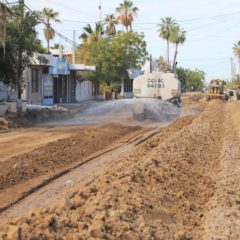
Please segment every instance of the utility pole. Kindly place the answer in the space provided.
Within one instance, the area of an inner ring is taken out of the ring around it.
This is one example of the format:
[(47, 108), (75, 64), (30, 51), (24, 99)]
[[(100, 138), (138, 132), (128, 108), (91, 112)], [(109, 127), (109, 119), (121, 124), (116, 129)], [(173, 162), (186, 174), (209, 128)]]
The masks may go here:
[(99, 0), (99, 21), (101, 24), (102, 20), (102, 0)]
[(24, 9), (24, 4), (25, 4), (24, 0), (19, 0), (19, 5), (20, 3), (22, 7), (23, 6)]
[(233, 81), (234, 77), (234, 68), (233, 57), (231, 57), (230, 61), (231, 59), (231, 81)]
[(150, 72), (151, 74), (153, 70), (152, 67), (152, 54), (150, 54)]
[(75, 39), (76, 33), (74, 29), (73, 34), (73, 39), (72, 54), (72, 63), (75, 64), (76, 62), (76, 54)]

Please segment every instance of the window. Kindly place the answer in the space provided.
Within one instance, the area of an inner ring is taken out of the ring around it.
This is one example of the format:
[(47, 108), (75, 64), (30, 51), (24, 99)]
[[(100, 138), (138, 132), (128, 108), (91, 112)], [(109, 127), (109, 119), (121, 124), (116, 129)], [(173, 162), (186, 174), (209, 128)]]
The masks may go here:
[(40, 76), (39, 69), (32, 69), (32, 77), (31, 81), (33, 82), (31, 82), (32, 88), (32, 92), (38, 92), (39, 90), (39, 82)]

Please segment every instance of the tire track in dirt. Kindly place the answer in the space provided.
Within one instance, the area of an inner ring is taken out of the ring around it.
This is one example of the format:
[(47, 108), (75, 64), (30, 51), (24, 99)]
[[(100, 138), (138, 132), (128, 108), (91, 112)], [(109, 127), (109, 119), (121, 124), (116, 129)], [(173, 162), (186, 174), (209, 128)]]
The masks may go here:
[(216, 190), (214, 196), (209, 203), (204, 226), (205, 232), (203, 239), (208, 240), (240, 240), (240, 150), (239, 146), (240, 140), (240, 106), (235, 103), (230, 103), (225, 106), (225, 119), (223, 124), (222, 133), (224, 137), (220, 158), (219, 157), (220, 165), (219, 170), (215, 176), (216, 186)]
[(4, 162), (0, 162), (1, 173), (0, 174), (0, 191), (7, 189), (20, 183), (23, 183), (29, 180), (48, 173), (52, 174), (57, 170), (68, 166), (72, 163), (81, 161), (92, 154), (105, 148), (114, 142), (116, 142), (122, 137), (140, 130), (140, 127), (125, 127), (118, 125), (107, 125), (93, 129), (82, 130), (82, 134), (77, 134), (72, 136), (54, 141), (23, 154), (13, 157), (9, 160)]
[(88, 127), (85, 129), (77, 129), (75, 132), (71, 130), (72, 131), (71, 136), (67, 137), (63, 136), (63, 138), (49, 143), (26, 153), (16, 156), (5, 162), (0, 162), (1, 173), (0, 174), (0, 212), (3, 211), (21, 200), (36, 190), (50, 183), (55, 179), (67, 173), (72, 168), (90, 158), (98, 155), (107, 150), (106, 148), (113, 148), (120, 144), (119, 141), (125, 141), (147, 130), (139, 127), (126, 127), (118, 125), (111, 125)]
[(133, 143), (134, 145), (138, 145), (143, 142), (155, 135), (159, 133), (159, 131), (155, 128), (150, 128), (144, 131), (143, 131), (137, 135), (132, 136), (126, 141), (122, 141), (121, 143), (117, 144), (116, 144), (112, 147), (103, 150), (102, 152), (98, 151), (96, 155), (92, 154), (92, 156), (83, 160), (76, 164), (66, 168), (63, 170), (46, 178), (41, 182), (40, 182), (35, 186), (29, 190), (20, 195), (16, 200), (14, 199), (10, 202), (5, 205), (2, 208), (0, 203), (0, 214), (23, 200), (32, 194), (36, 192), (54, 181), (75, 170), (76, 169), (92, 161), (96, 160), (101, 157), (114, 151), (129, 144)]

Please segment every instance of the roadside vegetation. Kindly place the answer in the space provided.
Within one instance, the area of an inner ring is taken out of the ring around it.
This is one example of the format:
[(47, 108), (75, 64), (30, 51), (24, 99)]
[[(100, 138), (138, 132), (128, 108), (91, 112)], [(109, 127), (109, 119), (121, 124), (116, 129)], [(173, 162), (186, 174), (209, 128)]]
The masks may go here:
[(198, 91), (202, 91), (205, 85), (205, 73), (202, 71), (197, 69), (193, 70), (189, 69), (179, 68), (177, 70), (178, 77), (181, 83), (182, 87), (182, 91), (186, 92), (187, 91), (191, 92)]
[[(112, 90), (119, 90), (121, 85), (121, 81), (128, 78), (128, 69), (140, 67), (146, 61), (148, 54), (146, 48), (146, 43), (144, 39), (144, 35), (133, 31), (132, 25), (138, 12), (138, 8), (134, 6), (133, 1), (125, 1), (116, 7), (116, 13), (107, 14), (103, 22), (97, 22), (93, 25), (87, 24), (84, 28), (80, 38), (82, 42), (79, 46), (85, 59), (87, 64), (96, 65), (96, 72), (92, 73), (84, 73), (84, 76), (90, 80), (96, 81)], [(24, 86), (23, 75), (24, 69), (31, 64), (31, 59), (34, 53), (48, 53), (51, 47), (50, 42), (55, 36), (55, 32), (52, 26), (52, 22), (61, 23), (59, 13), (52, 9), (44, 8), (41, 12), (35, 11), (30, 11), (21, 3), (10, 9), (1, 4), (1, 10), (2, 16), (0, 41), (1, 39), (0, 54), (0, 65), (1, 63), (0, 75), (2, 79), (7, 84), (18, 90), (18, 97), (20, 98)], [(44, 35), (47, 42), (46, 50), (38, 38), (36, 27), (39, 23), (44, 25)], [(125, 30), (120, 31), (121, 25)], [(59, 49), (59, 45), (53, 47)]]
[[(167, 72), (171, 72), (176, 73), (181, 83), (182, 91), (197, 91), (201, 90), (204, 86), (205, 74), (203, 71), (197, 69), (193, 70), (189, 69), (186, 69), (182, 67), (177, 67), (177, 59), (179, 48), (179, 46), (185, 43), (187, 39), (187, 32), (178, 24), (176, 20), (170, 17), (166, 17), (161, 19), (161, 23), (156, 27), (158, 27), (157, 32), (159, 33), (159, 37), (167, 41), (167, 56), (166, 61), (163, 56), (160, 56), (158, 64), (160, 71)], [(173, 59), (171, 65), (170, 58), (170, 44), (172, 44), (175, 50), (174, 51)]]
[[(232, 78), (231, 80), (227, 82), (227, 88), (230, 89), (236, 90), (237, 88), (239, 91), (240, 87), (240, 41), (237, 41), (237, 42), (233, 44), (233, 48), (232, 48), (234, 56), (235, 56), (238, 62), (239, 70), (239, 74), (236, 74), (236, 68), (232, 74)], [(234, 67), (235, 69), (235, 66), (232, 66), (232, 68)]]
[(0, 48), (0, 76), (1, 80), (10, 85), (15, 87), (18, 94), (19, 100), (21, 97), (22, 89), (24, 85), (23, 78), (23, 73), (25, 68), (30, 65), (31, 59), (34, 53), (37, 52), (41, 53), (45, 51), (42, 45), (40, 40), (38, 38), (38, 34), (36, 30), (36, 26), (40, 23), (39, 20), (41, 15), (40, 12), (35, 11), (31, 12), (25, 9), (24, 4), (19, 4), (9, 9), (5, 8), (0, 11), (5, 12), (6, 16), (5, 21), (1, 26), (0, 32), (5, 32), (1, 38), (2, 45)]
[(58, 19), (59, 15), (59, 13), (54, 11), (53, 9), (44, 8), (41, 13), (41, 16), (42, 20), (45, 24), (44, 31), (44, 35), (47, 41), (47, 51), (49, 54), (50, 46), (50, 40), (54, 39), (55, 35), (55, 33), (53, 29), (51, 27), (51, 21), (58, 23), (61, 23), (61, 21), (62, 20)]
[[(117, 6), (114, 13), (106, 14), (103, 21), (92, 24), (88, 24), (83, 28), (83, 32), (79, 38), (81, 42), (78, 49), (86, 65), (96, 65), (96, 71), (90, 73), (84, 72), (82, 78), (99, 82), (103, 91), (105, 88), (107, 94), (112, 91), (119, 92), (121, 88), (121, 82), (129, 78), (128, 70), (138, 68), (140, 69), (148, 58), (147, 47), (144, 34), (134, 31), (133, 23), (137, 17), (139, 10), (132, 1), (125, 0)], [(31, 59), (34, 53), (49, 53), (50, 48), (60, 48), (59, 44), (51, 46), (51, 41), (55, 36), (55, 31), (52, 27), (52, 23), (61, 23), (60, 14), (52, 9), (45, 8), (41, 11), (32, 11), (26, 8), (21, 2), (10, 9), (1, 4), (0, 43), (0, 61), (1, 67), (0, 72), (1, 80), (10, 85), (17, 90), (19, 99), (21, 95), (24, 86), (23, 73), (24, 69), (31, 64)], [(164, 72), (172, 72), (179, 75), (184, 89), (193, 90), (200, 89), (205, 75), (202, 71), (197, 70), (195, 71), (177, 67), (177, 59), (180, 46), (185, 43), (187, 32), (178, 24), (176, 20), (170, 17), (164, 17), (156, 28), (161, 38), (167, 41), (167, 58), (160, 57), (159, 62), (159, 69)], [(43, 23), (43, 29), (47, 47), (45, 49), (38, 37), (36, 26)], [(171, 44), (174, 49), (172, 61), (170, 59), (170, 48)]]
[[(134, 5), (132, 1), (125, 1), (118, 6), (115, 13), (106, 14), (104, 21), (95, 23), (94, 25), (88, 24), (84, 27), (84, 31), (79, 38), (82, 40), (82, 48), (88, 52), (90, 63), (96, 66), (96, 72), (88, 73), (86, 77), (91, 80), (95, 81), (99, 81), (102, 86), (100, 89), (102, 94), (103, 93), (110, 95), (112, 91), (119, 92), (121, 87), (121, 82), (129, 78), (128, 70), (132, 68), (139, 68), (144, 64), (147, 59), (148, 55), (146, 47), (147, 46), (142, 33), (134, 32), (132, 25), (139, 10)], [(124, 30), (120, 30), (122, 25)]]

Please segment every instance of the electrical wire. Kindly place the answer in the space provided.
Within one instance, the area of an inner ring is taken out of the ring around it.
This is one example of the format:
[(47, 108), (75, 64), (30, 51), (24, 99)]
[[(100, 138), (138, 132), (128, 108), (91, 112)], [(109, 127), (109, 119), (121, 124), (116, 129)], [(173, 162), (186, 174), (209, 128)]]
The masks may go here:
[(198, 66), (200, 68), (204, 68), (213, 67), (222, 63), (229, 62), (230, 61), (230, 57), (229, 59), (225, 60), (227, 59), (220, 61), (213, 63), (215, 64), (212, 64), (208, 65), (210, 64), (206, 65), (206, 64)]
[(46, 0), (44, 1), (55, 3), (55, 4), (63, 6), (63, 7), (78, 13), (89, 16), (98, 18), (98, 15), (94, 13), (84, 12), (86, 11), (81, 11), (77, 9), (73, 8), (69, 6), (53, 0)]
[[(74, 41), (68, 38), (50, 26), (47, 26), (47, 24), (41, 19), (39, 19), (42, 24), (43, 22), (43, 24), (51, 29), (57, 35), (66, 42), (76, 47), (79, 47), (84, 50), (91, 52), (92, 50), (85, 46), (83, 46), (80, 44), (78, 44)], [(213, 16), (213, 18), (227, 16), (231, 14), (229, 13), (230, 14), (219, 15)], [(215, 65), (209, 65), (206, 67), (209, 67), (228, 61), (226, 60), (220, 62), (213, 64)], [(79, 22), (81, 21), (76, 20), (66, 20), (66, 19), (62, 21)], [(34, 12), (25, 4), (24, 5), (30, 12)], [(209, 37), (208, 35), (207, 37), (200, 39), (199, 39), (196, 41), (202, 40)], [(81, 23), (87, 23), (89, 22), (84, 22), (82, 20)], [(240, 24), (238, 23), (237, 24), (233, 24), (235, 25), (231, 27), (234, 27), (236, 25)], [(240, 12), (235, 12), (235, 14), (240, 13)], [(221, 23), (223, 22), (217, 22), (217, 24)], [(229, 27), (226, 29), (224, 30), (229, 30)], [(206, 61), (205, 58), (204, 61)], [(181, 60), (184, 61), (186, 60)], [(198, 19), (200, 19), (199, 17)], [(203, 19), (202, 17), (201, 19)], [(195, 20), (197, 20), (196, 18)], [(185, 21), (187, 21), (186, 19)], [(222, 30), (221, 32), (223, 32)], [(182, 21), (183, 23), (183, 20)]]

